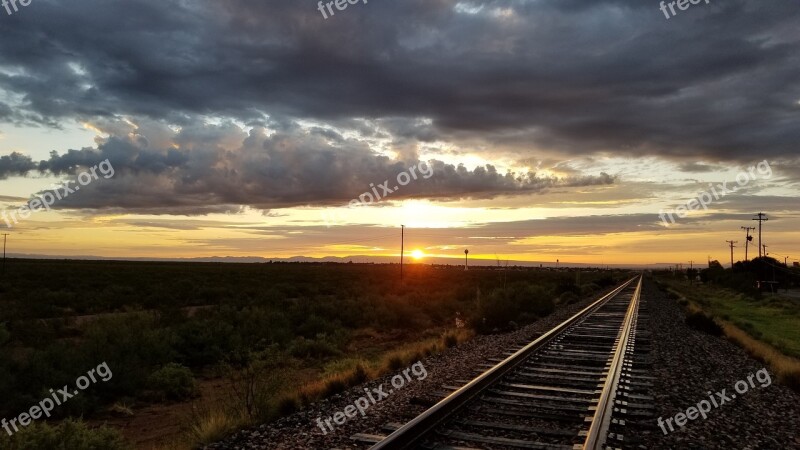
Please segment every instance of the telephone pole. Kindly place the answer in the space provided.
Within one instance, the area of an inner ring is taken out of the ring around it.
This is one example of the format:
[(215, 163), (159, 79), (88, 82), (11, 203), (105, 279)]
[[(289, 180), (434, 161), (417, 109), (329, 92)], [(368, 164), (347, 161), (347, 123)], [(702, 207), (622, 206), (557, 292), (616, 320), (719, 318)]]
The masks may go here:
[(767, 255), (767, 250), (766, 250), (768, 246), (765, 244), (761, 247), (763, 247), (763, 256), (766, 257)]
[(742, 226), (740, 228), (746, 231), (745, 252), (745, 261), (748, 261), (748, 245), (752, 240), (753, 239), (750, 233), (751, 230), (755, 230), (755, 227), (746, 227)]
[(3, 233), (4, 238), (3, 257), (2, 270), (3, 276), (5, 273), (6, 251), (6, 244), (8, 233)]
[(763, 256), (762, 255), (762, 222), (769, 220), (764, 213), (760, 212), (751, 220), (758, 221), (758, 236), (759, 242), (758, 240), (759, 250), (759, 257)]
[(402, 283), (403, 279), (403, 266), (404, 244), (404, 225), (401, 225), (401, 244), (400, 265), (400, 280)]
[(727, 244), (728, 242), (730, 246), (731, 257), (730, 262), (731, 260), (731, 268), (733, 268), (734, 262), (734, 244), (738, 242), (739, 241), (726, 240)]

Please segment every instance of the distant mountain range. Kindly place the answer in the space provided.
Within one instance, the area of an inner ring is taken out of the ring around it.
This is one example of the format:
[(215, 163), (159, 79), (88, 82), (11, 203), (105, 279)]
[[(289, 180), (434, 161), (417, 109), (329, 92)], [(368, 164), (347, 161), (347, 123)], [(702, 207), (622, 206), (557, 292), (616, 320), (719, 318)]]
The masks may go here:
[[(285, 258), (271, 258), (256, 256), (220, 256), (185, 258), (129, 257), (105, 257), (89, 255), (69, 256), (57, 255), (18, 254), (8, 253), (8, 258), (45, 259), (87, 260), (138, 261), (199, 262), (232, 263), (260, 263), (279, 262), (312, 263), (328, 262), (335, 263), (367, 263), (384, 264), (399, 263), (399, 258), (394, 256), (381, 256), (355, 255), (343, 257), (328, 256), (318, 258), (303, 256), (296, 256)], [(600, 267), (602, 265), (566, 262), (557, 263), (550, 261), (519, 261), (511, 260), (507, 261), (501, 259), (499, 265), (531, 267), (582, 267), (591, 268)], [(462, 266), (464, 261), (460, 258), (426, 257), (420, 260), (416, 260), (409, 255), (404, 258), (404, 263), (411, 264), (419, 263), (428, 264), (456, 265)], [(604, 264), (602, 267), (643, 269), (641, 268), (665, 268), (675, 265), (668, 263), (655, 263), (646, 265), (624, 264)], [(497, 266), (498, 262), (494, 259), (477, 259), (469, 258), (469, 266)]]

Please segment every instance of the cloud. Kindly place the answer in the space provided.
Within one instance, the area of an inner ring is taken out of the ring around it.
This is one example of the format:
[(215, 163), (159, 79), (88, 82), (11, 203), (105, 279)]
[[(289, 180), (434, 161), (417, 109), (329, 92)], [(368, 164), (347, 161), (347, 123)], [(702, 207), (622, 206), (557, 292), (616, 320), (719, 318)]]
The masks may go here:
[(678, 169), (683, 172), (700, 173), (704, 173), (718, 171), (722, 169), (722, 167), (716, 165), (712, 165), (706, 164), (699, 162), (690, 162), (692, 161), (679, 164)]
[[(131, 128), (104, 125), (105, 129), (120, 132), (99, 140), (97, 147), (70, 150), (62, 154), (52, 152), (49, 159), (34, 164), (30, 159), (17, 154), (0, 159), (0, 166), (7, 173), (24, 174), (32, 168), (69, 178), (107, 159), (114, 168), (114, 177), (107, 179), (101, 178), (57, 203), (54, 208), (102, 209), (112, 212), (132, 211), (154, 214), (204, 214), (212, 212), (238, 212), (244, 206), (262, 209), (307, 205), (342, 205), (388, 180), (387, 187), (393, 190), (390, 200), (413, 198), (461, 199), (543, 192), (550, 188), (612, 184), (616, 179), (608, 174), (584, 175), (576, 172), (564, 177), (545, 176), (534, 173), (499, 172), (491, 163), (471, 169), (434, 160), (424, 162), (394, 159), (374, 151), (368, 143), (360, 139), (346, 137), (335, 131), (314, 127), (296, 128), (289, 132), (267, 130), (259, 126), (247, 130), (231, 123), (192, 125), (176, 131), (147, 122), (142, 128), (130, 122)], [(418, 175), (405, 186), (397, 181), (400, 173), (409, 172), (412, 166)], [(156, 133), (152, 138), (145, 133)]]
[(0, 179), (5, 179), (13, 175), (25, 175), (29, 172), (37, 169), (37, 167), (30, 157), (17, 152), (13, 152), (9, 155), (0, 156)]
[[(800, 69), (796, 25), (800, 12), (791, 2), (778, 2), (766, 7), (744, 0), (711, 3), (666, 20), (655, 4), (624, 0), (587, 1), (407, 0), (400, 2), (376, 2), (345, 10), (324, 21), (312, 2), (255, 2), (251, 0), (172, 2), (149, 0), (75, 0), (65, 3), (44, 1), (0, 23), (0, 89), (16, 95), (0, 107), (0, 120), (54, 126), (65, 120), (122, 116), (155, 119), (186, 126), (206, 115), (272, 126), (303, 119), (335, 124), (359, 119), (384, 120), (394, 139), (408, 141), (402, 151), (413, 156), (413, 142), (466, 141), (527, 154), (536, 151), (564, 154), (610, 152), (715, 161), (750, 158), (754, 151), (765, 157), (791, 156), (800, 137)], [(390, 124), (393, 118), (408, 119), (408, 123)], [(430, 121), (409, 128), (423, 118)]]

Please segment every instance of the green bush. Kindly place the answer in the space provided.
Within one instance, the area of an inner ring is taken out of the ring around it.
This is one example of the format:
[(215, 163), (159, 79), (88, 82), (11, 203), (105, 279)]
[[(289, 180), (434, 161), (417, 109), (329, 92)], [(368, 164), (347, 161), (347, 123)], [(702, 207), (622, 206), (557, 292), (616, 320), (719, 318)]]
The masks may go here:
[(580, 297), (573, 292), (569, 291), (571, 292), (565, 292), (560, 295), (558, 303), (567, 305), (575, 303), (579, 301)]
[(306, 358), (310, 357), (317, 358), (323, 358), (340, 355), (341, 351), (332, 343), (324, 337), (317, 336), (317, 339), (308, 339), (301, 337), (293, 341), (289, 349), (289, 353), (293, 356), (300, 358)]
[(188, 399), (198, 395), (198, 388), (192, 372), (189, 368), (176, 363), (169, 363), (151, 374), (148, 380), (147, 385), (152, 395), (161, 399), (165, 399), (178, 401)]
[(225, 323), (221, 317), (202, 317), (189, 321), (175, 328), (177, 338), (175, 347), (179, 355), (179, 360), (188, 366), (197, 368), (214, 364), (222, 360), (225, 354), (234, 349), (231, 340), (235, 330), (233, 324)]
[(9, 438), (5, 432), (0, 434), (0, 448), (14, 450), (132, 450), (131, 446), (126, 443), (118, 431), (105, 427), (90, 429), (83, 422), (68, 420), (56, 426), (52, 427), (44, 423), (34, 423), (16, 433)]
[(693, 312), (687, 315), (686, 320), (687, 326), (714, 336), (720, 336), (723, 334), (723, 330), (713, 319), (713, 318), (701, 312)]
[(598, 284), (594, 283), (587, 283), (580, 286), (580, 291), (581, 295), (585, 296), (593, 294), (601, 289), (601, 288)]
[(525, 323), (550, 314), (556, 307), (551, 295), (539, 286), (522, 282), (512, 284), (506, 288), (496, 289), (481, 299), (478, 306), (477, 314), (470, 322), (480, 332), (487, 332), (496, 328), (503, 329), (507, 327), (510, 322)]
[(443, 334), (442, 341), (445, 348), (450, 348), (455, 347), (458, 343), (458, 336), (452, 333), (448, 333), (444, 335)]

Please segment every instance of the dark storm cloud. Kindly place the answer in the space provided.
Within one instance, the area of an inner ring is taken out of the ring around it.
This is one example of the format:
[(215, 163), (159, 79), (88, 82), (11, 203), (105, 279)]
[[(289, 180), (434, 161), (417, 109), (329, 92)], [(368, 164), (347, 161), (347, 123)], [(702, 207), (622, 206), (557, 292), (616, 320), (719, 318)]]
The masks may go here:
[[(294, 206), (344, 204), (374, 187), (381, 193), (380, 184), (387, 180), (386, 186), (393, 191), (390, 200), (419, 197), (444, 199), (491, 198), (498, 195), (543, 192), (548, 188), (613, 184), (615, 178), (604, 173), (594, 176), (576, 173), (566, 177), (541, 176), (534, 173), (502, 173), (490, 164), (472, 169), (432, 160), (421, 166), (418, 160), (398, 160), (376, 153), (363, 141), (346, 138), (333, 130), (314, 128), (268, 134), (264, 128), (254, 128), (248, 133), (229, 123), (184, 128), (169, 135), (151, 123), (126, 136), (112, 136), (99, 143), (97, 147), (69, 151), (61, 155), (53, 152), (49, 158), (35, 165), (29, 159), (18, 162), (20, 155), (0, 159), (0, 171), (11, 173), (35, 166), (42, 172), (72, 176), (107, 159), (114, 170), (114, 176), (83, 187), (79, 195), (71, 195), (53, 206), (59, 208), (103, 209), (107, 211), (134, 211), (153, 214), (203, 214), (211, 212), (241, 212), (241, 205), (264, 209)], [(408, 171), (413, 165), (418, 175), (406, 185), (398, 188), (398, 174)], [(148, 140), (144, 127), (156, 137)]]
[[(79, 0), (56, 2), (41, 0), (0, 22), (0, 87), (19, 96), (19, 103), (0, 108), (0, 119), (15, 122), (39, 122), (51, 125), (58, 120), (120, 115), (145, 116), (187, 126), (198, 115), (238, 118), (250, 123), (292, 124), (291, 117), (340, 123), (356, 119), (407, 118), (412, 121), (388, 127), (399, 141), (480, 139), (495, 144), (573, 153), (608, 151), (706, 160), (747, 159), (755, 151), (767, 158), (795, 153), (800, 134), (800, 58), (797, 25), (800, 13), (795, 2), (728, 0), (698, 5), (666, 21), (655, 0), (481, 1), (413, 0), (361, 3), (324, 20), (312, 0), (232, 1)], [(170, 167), (163, 157), (151, 163)], [(408, 126), (425, 117), (433, 122)], [(409, 146), (402, 153), (414, 155)]]
[(32, 160), (29, 156), (23, 155), (17, 152), (14, 152), (9, 155), (0, 156), (0, 179), (5, 179), (13, 175), (21, 175), (23, 176), (27, 174), (31, 171), (37, 169), (37, 165)]
[(698, 162), (686, 162), (679, 165), (678, 168), (680, 171), (685, 172), (703, 173), (719, 171), (724, 169), (723, 167), (706, 164)]

